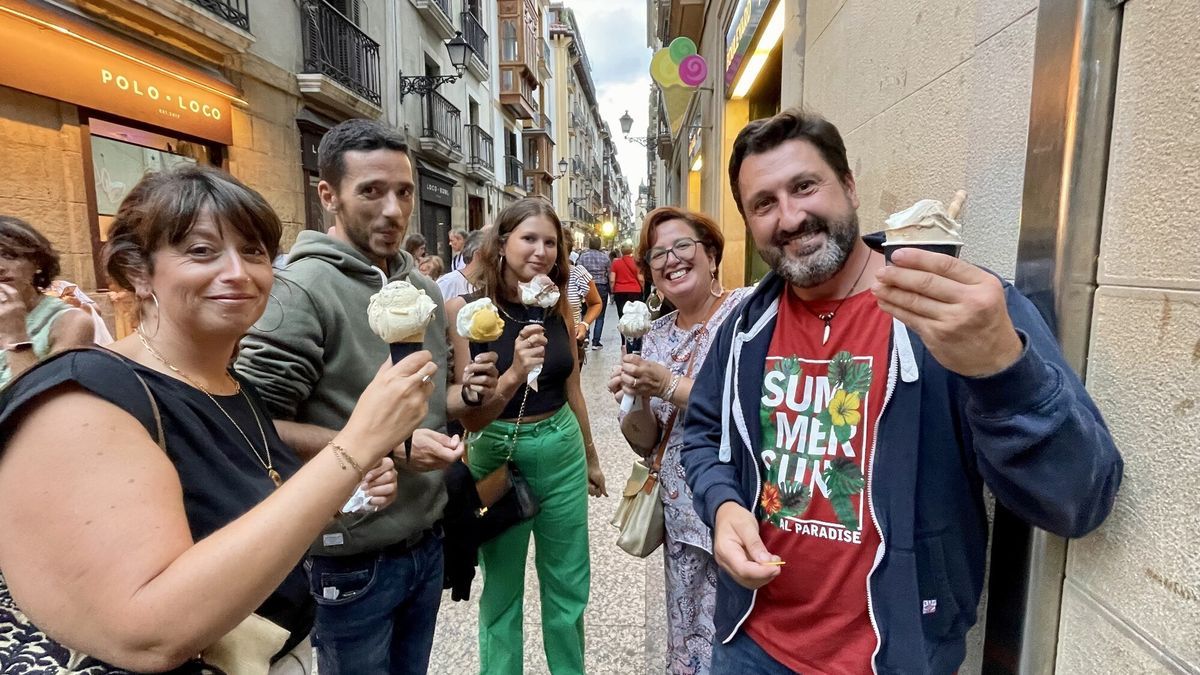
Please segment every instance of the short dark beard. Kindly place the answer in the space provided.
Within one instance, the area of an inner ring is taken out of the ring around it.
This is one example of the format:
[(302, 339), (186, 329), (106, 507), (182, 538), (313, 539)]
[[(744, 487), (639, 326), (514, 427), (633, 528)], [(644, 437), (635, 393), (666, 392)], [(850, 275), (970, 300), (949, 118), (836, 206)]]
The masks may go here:
[[(775, 272), (792, 284), (801, 288), (811, 288), (826, 282), (841, 270), (859, 237), (859, 224), (856, 212), (852, 212), (846, 219), (832, 222), (814, 217), (807, 219), (798, 232), (789, 234), (777, 233), (772, 238), (771, 245), (760, 250), (760, 254)], [(808, 263), (802, 263), (789, 257), (783, 249), (789, 240), (797, 236), (824, 231), (828, 238), (822, 249), (810, 255)]]

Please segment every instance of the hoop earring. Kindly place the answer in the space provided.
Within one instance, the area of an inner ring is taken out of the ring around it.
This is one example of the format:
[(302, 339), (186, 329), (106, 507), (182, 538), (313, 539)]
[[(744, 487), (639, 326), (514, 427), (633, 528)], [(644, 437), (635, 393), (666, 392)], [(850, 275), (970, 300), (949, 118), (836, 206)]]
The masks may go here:
[(652, 312), (656, 313), (660, 311), (664, 300), (656, 288), (653, 293), (648, 297), (646, 303), (648, 308)]
[[(284, 320), (284, 308), (281, 302), (273, 293), (269, 293), (268, 305), (267, 306), (269, 309), (270, 301), (274, 300), (279, 307), (280, 314), (280, 318), (276, 326), (269, 330), (263, 329), (259, 329), (259, 332), (264, 333), (272, 333), (280, 328)], [(266, 313), (264, 310), (264, 317)]]
[[(712, 296), (718, 298), (722, 297), (724, 290), (717, 278), (715, 269), (712, 273), (712, 279), (710, 282), (710, 286), (709, 291)], [(717, 290), (713, 290), (714, 283)]]
[(156, 320), (154, 334), (148, 334), (141, 328), (144, 323), (144, 302), (142, 307), (139, 307), (139, 324), (137, 329), (144, 337), (151, 338), (157, 335), (160, 327), (161, 319), (161, 308), (156, 295), (152, 290), (151, 295), (156, 310), (155, 315)]

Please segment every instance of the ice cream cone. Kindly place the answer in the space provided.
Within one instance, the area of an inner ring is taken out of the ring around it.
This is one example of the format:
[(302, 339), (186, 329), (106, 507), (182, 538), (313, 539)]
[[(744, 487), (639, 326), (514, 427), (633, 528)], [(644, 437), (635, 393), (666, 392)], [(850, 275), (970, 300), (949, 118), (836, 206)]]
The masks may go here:
[(415, 336), (415, 340), (390, 343), (389, 347), (393, 364), (398, 363), (405, 358), (419, 351), (424, 348), (423, 334)]

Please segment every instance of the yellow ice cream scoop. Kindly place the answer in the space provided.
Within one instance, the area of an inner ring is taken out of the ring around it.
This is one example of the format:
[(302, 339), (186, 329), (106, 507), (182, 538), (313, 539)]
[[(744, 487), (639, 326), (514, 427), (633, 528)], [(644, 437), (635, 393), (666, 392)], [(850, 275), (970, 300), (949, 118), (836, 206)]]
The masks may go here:
[(492, 301), (488, 298), (484, 297), (466, 304), (459, 312), (456, 324), (456, 329), (460, 335), (474, 342), (491, 342), (497, 340), (501, 335), (505, 325)]

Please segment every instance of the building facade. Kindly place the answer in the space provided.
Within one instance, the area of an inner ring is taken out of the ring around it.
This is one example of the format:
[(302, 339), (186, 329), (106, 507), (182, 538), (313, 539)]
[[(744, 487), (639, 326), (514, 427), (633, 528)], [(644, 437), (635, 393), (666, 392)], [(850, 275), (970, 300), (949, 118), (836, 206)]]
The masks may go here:
[(863, 231), (879, 230), (886, 216), (924, 198), (950, 199), (956, 189), (966, 189), (963, 258), (1006, 276), (1040, 305), (1109, 422), (1126, 461), (1125, 479), (1113, 514), (1095, 534), (1069, 543), (1016, 525), (997, 507), (988, 588), (962, 672), (1196, 672), (1200, 667), (1200, 575), (1194, 553), (1200, 517), (1185, 504), (1199, 474), (1195, 460), (1200, 428), (1200, 379), (1193, 374), (1200, 357), (1200, 252), (1191, 223), (1200, 211), (1200, 142), (1196, 139), (1200, 62), (1195, 26), (1200, 24), (1200, 4), (1159, 1), (1101, 3), (1064, 0), (868, 2), (864, 0), (650, 0), (647, 4), (652, 50), (683, 34), (693, 39), (710, 66), (710, 80), (687, 101), (682, 124), (672, 129), (666, 103), (655, 93), (646, 135), (658, 142), (651, 198), (661, 204), (684, 204), (717, 216), (727, 238), (723, 278), (726, 288), (752, 282), (764, 272), (732, 197), (725, 174), (734, 137), (747, 122), (797, 104), (824, 114), (842, 130), (861, 203), (859, 215)]
[[(62, 254), (63, 275), (106, 304), (107, 283), (101, 258), (109, 222), (126, 193), (146, 172), (186, 161), (221, 166), (263, 194), (284, 221), (284, 251), (303, 229), (325, 230), (331, 222), (318, 197), (317, 147), (324, 132), (341, 121), (356, 116), (381, 120), (402, 131), (411, 146), (419, 190), (410, 230), (426, 235), (428, 253), (450, 257), (447, 238), (450, 229), (479, 229), (491, 223), (503, 207), (528, 194), (553, 199), (565, 216), (579, 203), (591, 214), (625, 217), (620, 195), (627, 191), (597, 113), (591, 77), (573, 80), (574, 99), (561, 94), (581, 69), (558, 67), (572, 58), (549, 49), (556, 18), (544, 0), (7, 0), (0, 7), (0, 136), (8, 169), (0, 180), (0, 212), (24, 218), (47, 235)], [(452, 62), (446, 42), (462, 39), (468, 46), (461, 70)], [(570, 158), (571, 185), (557, 188), (562, 158)], [(584, 54), (576, 26), (571, 41), (578, 54)]]

